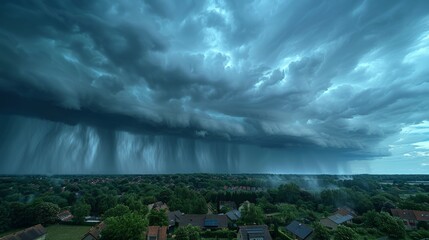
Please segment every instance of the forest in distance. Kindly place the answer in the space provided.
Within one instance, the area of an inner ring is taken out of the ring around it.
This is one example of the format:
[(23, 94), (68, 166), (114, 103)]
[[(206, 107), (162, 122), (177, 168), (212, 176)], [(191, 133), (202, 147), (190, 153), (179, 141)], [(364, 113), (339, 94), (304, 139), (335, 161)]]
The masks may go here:
[[(48, 227), (47, 236), (49, 240), (49, 226), (90, 226), (103, 223), (103, 229), (100, 235), (101, 239), (146, 239), (150, 226), (168, 226), (168, 239), (238, 239), (241, 226), (255, 225), (266, 226), (272, 239), (379, 239), (423, 239), (429, 237), (429, 222), (425, 220), (412, 222), (397, 215), (397, 211), (416, 211), (420, 214), (429, 213), (429, 175), (354, 175), (350, 176), (324, 175), (220, 174), (175, 174), (170, 175), (55, 176), (1, 176), (0, 181), (0, 231), (6, 234), (40, 224)], [(179, 213), (183, 223), (188, 216), (228, 216), (228, 225), (222, 228), (212, 228), (190, 224), (185, 226), (178, 222), (171, 223), (170, 216), (174, 213)], [(288, 228), (294, 222), (307, 227), (311, 234), (305, 238), (301, 238)], [(345, 221), (333, 225), (328, 222), (338, 215), (351, 217)], [(65, 212), (70, 214), (71, 218), (66, 220), (59, 218)], [(70, 236), (70, 239), (80, 239), (84, 236)], [(231, 213), (239, 214), (237, 218), (230, 218)], [(87, 221), (89, 216), (98, 221)]]

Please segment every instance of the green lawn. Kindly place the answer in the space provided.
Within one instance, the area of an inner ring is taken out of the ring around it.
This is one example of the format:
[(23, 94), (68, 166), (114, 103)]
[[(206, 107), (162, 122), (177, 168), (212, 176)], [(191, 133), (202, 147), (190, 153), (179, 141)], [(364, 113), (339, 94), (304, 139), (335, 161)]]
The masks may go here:
[(46, 227), (47, 231), (47, 233), (46, 240), (80, 240), (83, 235), (90, 229), (90, 226), (83, 226), (63, 225), (53, 225)]

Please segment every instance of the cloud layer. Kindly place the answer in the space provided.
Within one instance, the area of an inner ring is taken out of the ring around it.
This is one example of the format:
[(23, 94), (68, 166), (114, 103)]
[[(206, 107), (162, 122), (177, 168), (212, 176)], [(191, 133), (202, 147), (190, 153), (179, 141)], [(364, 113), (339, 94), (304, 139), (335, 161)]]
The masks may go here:
[(427, 1), (147, 1), (123, 1), (116, 3), (105, 1), (15, 1), (0, 2), (0, 90), (2, 94), (0, 112), (4, 115), (24, 115), (72, 125), (80, 124), (93, 128), (103, 128), (135, 135), (152, 135), (164, 138), (179, 138), (188, 141), (217, 142), (267, 151), (329, 153), (330, 158), (349, 160), (371, 159), (390, 155), (392, 150), (386, 140), (401, 133), (402, 128), (429, 120), (429, 18)]

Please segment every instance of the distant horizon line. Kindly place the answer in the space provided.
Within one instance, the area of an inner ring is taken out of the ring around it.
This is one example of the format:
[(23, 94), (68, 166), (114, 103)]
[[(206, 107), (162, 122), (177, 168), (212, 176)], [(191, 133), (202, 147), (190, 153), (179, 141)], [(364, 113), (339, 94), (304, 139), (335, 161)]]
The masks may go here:
[(398, 173), (369, 173), (347, 174), (331, 174), (323, 173), (319, 174), (313, 173), (309, 174), (299, 173), (293, 173), (295, 174), (289, 173), (198, 173), (153, 173), (131, 174), (115, 174), (117, 173), (109, 174), (110, 173), (102, 174), (0, 174), (0, 178), (3, 177), (11, 177), (34, 176), (43, 176), (47, 177), (62, 176), (145, 176), (168, 175), (277, 175), (300, 176), (362, 176), (366, 175), (373, 176), (412, 176), (416, 175), (423, 176), (429, 176), (429, 174), (419, 173), (412, 173), (414, 174), (408, 173), (404, 174)]

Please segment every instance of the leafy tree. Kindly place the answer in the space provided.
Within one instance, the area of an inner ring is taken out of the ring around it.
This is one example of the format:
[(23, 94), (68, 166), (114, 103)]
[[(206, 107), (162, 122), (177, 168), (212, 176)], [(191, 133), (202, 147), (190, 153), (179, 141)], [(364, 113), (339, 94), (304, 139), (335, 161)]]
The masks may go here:
[(0, 232), (2, 232), (8, 230), (10, 226), (10, 215), (9, 217), (10, 212), (8, 206), (5, 204), (0, 204)]
[(30, 207), (34, 222), (36, 224), (54, 223), (57, 219), (57, 214), (58, 214), (60, 210), (59, 205), (48, 202), (41, 202)]
[(150, 227), (151, 226), (168, 226), (168, 220), (167, 216), (166, 211), (162, 209), (158, 211), (159, 210), (152, 209), (149, 214), (148, 217)]
[(241, 213), (242, 217), (240, 218), (238, 222), (241, 224), (247, 224), (245, 225), (256, 224), (262, 224), (264, 219), (264, 214), (261, 208), (257, 206), (254, 204), (251, 203), (249, 204), (244, 205)]
[(17, 202), (12, 202), (9, 207), (10, 209), (9, 215), (11, 222), (11, 227), (16, 228), (20, 227), (24, 227), (31, 224), (32, 221), (25, 216), (28, 216), (27, 208), (25, 204)]
[(175, 232), (175, 239), (178, 240), (197, 240), (201, 239), (201, 230), (197, 227), (189, 225), (185, 227), (179, 227)]
[(103, 231), (102, 235), (102, 239), (128, 240), (140, 240), (144, 239), (143, 233), (146, 229), (147, 223), (143, 217), (138, 214), (134, 213), (128, 213), (122, 216), (114, 217), (110, 217), (105, 220), (106, 227)]
[(334, 240), (353, 240), (357, 238), (357, 236), (356, 232), (352, 231), (354, 230), (350, 228), (342, 225), (340, 225), (336, 230), (334, 236)]
[(68, 204), (67, 200), (57, 195), (49, 195), (42, 198), (43, 203), (44, 202), (48, 202), (56, 204), (60, 207), (64, 207), (68, 205)]
[(369, 211), (363, 215), (363, 219), (364, 223), (367, 227), (370, 227), (378, 229), (382, 232), (386, 234), (391, 238), (396, 239), (402, 239), (404, 238), (406, 233), (405, 231), (405, 227), (402, 221), (399, 219), (393, 217), (387, 213), (386, 212), (378, 213), (374, 211)]
[(185, 187), (176, 187), (173, 195), (168, 203), (170, 210), (179, 210), (185, 213), (202, 214), (207, 213), (207, 204), (205, 198), (199, 193), (189, 189)]
[(103, 213), (109, 209), (114, 207), (117, 203), (117, 199), (115, 197), (107, 195), (101, 195), (97, 200), (98, 213)]
[(318, 222), (314, 224), (314, 239), (323, 240), (330, 240), (330, 233), (328, 229), (320, 224), (319, 222)]
[(278, 198), (277, 200), (278, 202), (295, 203), (299, 200), (301, 199), (301, 192), (300, 187), (295, 184), (292, 183), (288, 184), (280, 185), (278, 189)]
[(257, 200), (258, 205), (262, 208), (265, 213), (273, 213), (277, 211), (278, 210), (276, 206), (277, 205), (272, 204), (266, 197), (262, 197)]
[(163, 188), (157, 196), (157, 199), (160, 201), (164, 202), (168, 202), (172, 196), (173, 194), (173, 193), (170, 189), (166, 188), (164, 188), (164, 190)]
[(146, 205), (144, 205), (141, 199), (135, 194), (127, 194), (121, 198), (120, 201), (123, 204), (129, 207), (130, 210), (133, 211), (139, 212), (140, 214), (145, 215), (148, 213), (148, 209)]
[(128, 206), (121, 204), (119, 204), (112, 208), (111, 208), (104, 213), (103, 218), (114, 217), (116, 217), (124, 215), (128, 213), (131, 213), (131, 211)]
[(419, 229), (429, 230), (429, 226), (428, 222), (424, 221), (421, 221), (417, 223), (418, 230)]
[(279, 216), (281, 221), (282, 221), (282, 224), (287, 224), (289, 223), (298, 217), (299, 213), (299, 212), (295, 206), (290, 204), (282, 204), (277, 208), (279, 208), (280, 214)]
[(78, 201), (72, 208), (71, 211), (74, 216), (74, 221), (78, 223), (83, 223), (85, 218), (85, 217), (89, 215), (91, 210), (91, 206), (82, 201)]
[(428, 239), (429, 237), (429, 230), (417, 230), (419, 231), (414, 231), (409, 234), (410, 238), (414, 240)]

